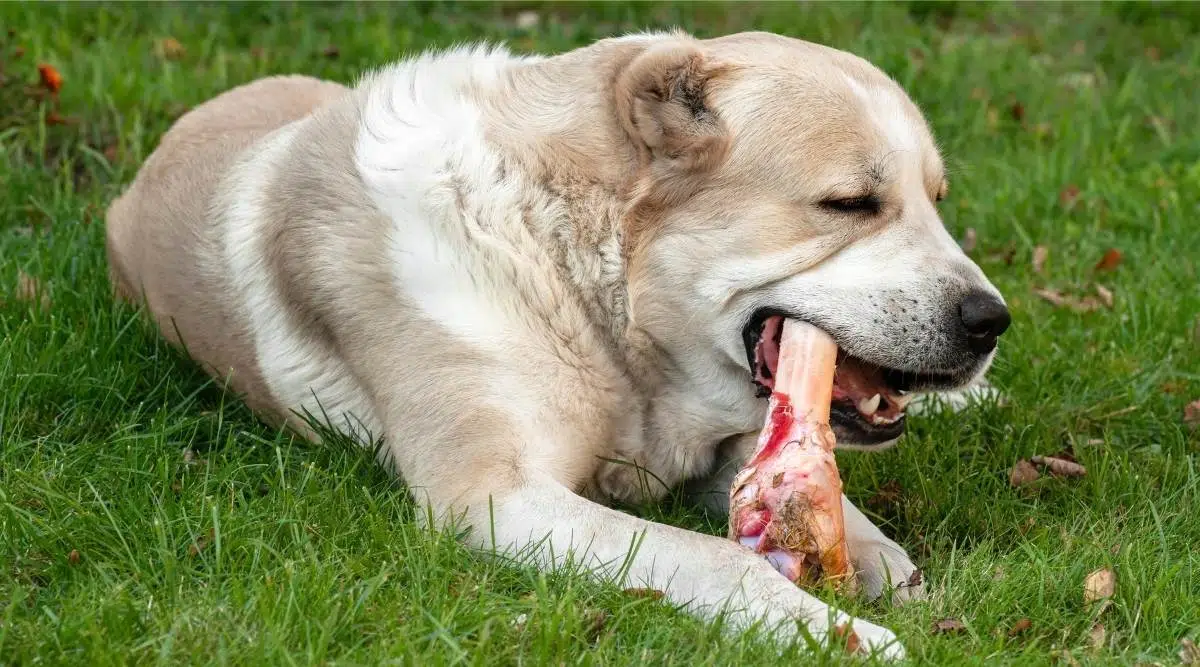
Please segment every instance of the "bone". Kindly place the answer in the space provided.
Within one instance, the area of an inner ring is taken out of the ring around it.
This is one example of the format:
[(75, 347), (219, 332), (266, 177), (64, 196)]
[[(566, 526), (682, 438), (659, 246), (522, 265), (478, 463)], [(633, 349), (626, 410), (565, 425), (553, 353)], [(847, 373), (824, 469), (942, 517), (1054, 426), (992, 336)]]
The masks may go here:
[(833, 453), (835, 439), (828, 423), (837, 352), (836, 343), (819, 328), (793, 320), (784, 320), (774, 391), (769, 402), (769, 416), (760, 437), (756, 454), (735, 479), (730, 491), (730, 538), (762, 554), (781, 574), (798, 583), (816, 583), (825, 578), (852, 590), (854, 579), (846, 543), (841, 501), (841, 483)]

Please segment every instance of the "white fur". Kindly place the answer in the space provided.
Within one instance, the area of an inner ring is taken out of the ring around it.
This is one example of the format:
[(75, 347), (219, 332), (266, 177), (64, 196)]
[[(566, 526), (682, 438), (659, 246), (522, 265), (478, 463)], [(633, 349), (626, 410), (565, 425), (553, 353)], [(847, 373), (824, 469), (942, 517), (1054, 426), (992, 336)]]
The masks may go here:
[(265, 252), (261, 230), (265, 188), (276, 172), (276, 164), (285, 158), (292, 139), (299, 127), (298, 123), (282, 128), (266, 137), (232, 170), (226, 181), (227, 193), (224, 203), (225, 254), (237, 298), (254, 334), (254, 345), (264, 380), (278, 405), (288, 406), (303, 417), (305, 411), (322, 421), (327, 417), (331, 425), (357, 438), (377, 437), (383, 432), (369, 398), (340, 359), (317, 346), (297, 329), (270, 278), (264, 259)]

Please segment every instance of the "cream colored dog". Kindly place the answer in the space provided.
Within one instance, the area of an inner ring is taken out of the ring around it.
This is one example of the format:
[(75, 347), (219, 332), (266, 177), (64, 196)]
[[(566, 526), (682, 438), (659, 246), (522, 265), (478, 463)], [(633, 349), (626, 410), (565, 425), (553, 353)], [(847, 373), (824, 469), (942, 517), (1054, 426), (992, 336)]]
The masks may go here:
[[(811, 321), (835, 336), (842, 354), (833, 409), (840, 445), (876, 448), (900, 436), (910, 391), (961, 389), (980, 379), (1010, 318), (1000, 295), (945, 231), (935, 207), (946, 188), (942, 162), (920, 113), (897, 85), (867, 62), (843, 52), (771, 34), (749, 33), (702, 41), (675, 32), (614, 38), (552, 58), (520, 57), (484, 48), (460, 49), (407, 60), (367, 76), (355, 89), (303, 77), (267, 78), (227, 92), (181, 117), (108, 213), (108, 252), (118, 294), (147, 305), (164, 335), (233, 387), (262, 417), (316, 438), (301, 414), (326, 415), (332, 426), (360, 439), (383, 438), (385, 455), (419, 500), (472, 526), (468, 540), (479, 549), (520, 550), (548, 569), (573, 558), (599, 574), (664, 590), (670, 600), (709, 618), (723, 613), (738, 629), (762, 620), (794, 638), (802, 627), (816, 639), (849, 622), (865, 646), (896, 658), (904, 653), (891, 632), (828, 607), (781, 576), (764, 559), (728, 540), (642, 520), (602, 504), (652, 497), (685, 482), (724, 501), (731, 470), (747, 457), (764, 418), (771, 369), (757, 361), (769, 318), (783, 314)], [(920, 595), (919, 574), (905, 553), (846, 501), (850, 550), (869, 594)]]

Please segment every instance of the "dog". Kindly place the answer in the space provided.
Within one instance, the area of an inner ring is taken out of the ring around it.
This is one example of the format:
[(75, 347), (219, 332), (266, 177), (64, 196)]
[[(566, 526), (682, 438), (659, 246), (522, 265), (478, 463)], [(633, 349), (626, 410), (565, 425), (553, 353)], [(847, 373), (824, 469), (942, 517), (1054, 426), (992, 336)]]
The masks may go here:
[[(302, 76), (268, 77), (225, 92), (180, 117), (107, 213), (106, 246), (116, 295), (145, 308), (165, 337), (238, 394), (265, 420), (318, 440), (311, 414), (353, 439), (380, 444), (380, 455), (438, 522), (462, 521), (471, 547), (526, 556), (543, 569), (581, 563), (597, 577), (663, 590), (668, 600), (733, 628), (774, 627), (786, 638), (842, 639), (891, 659), (905, 655), (893, 632), (828, 606), (777, 573), (765, 559), (729, 540), (644, 520), (612, 508), (614, 503), (652, 500), (679, 486), (723, 509), (732, 472), (751, 455), (768, 405), (753, 353), (770, 318), (785, 316), (812, 322), (836, 338), (841, 358), (831, 420), (841, 447), (871, 449), (890, 445), (903, 433), (905, 404), (918, 394), (978, 390), (1010, 317), (1002, 296), (945, 230), (936, 208), (948, 188), (942, 160), (921, 112), (894, 81), (863, 59), (842, 51), (770, 33), (740, 33), (705, 41), (676, 30), (609, 38), (554, 57), (518, 56), (487, 44), (429, 52), (367, 74), (354, 88)], [(903, 600), (922, 595), (918, 571), (904, 551), (843, 497), (849, 548), (865, 592)]]

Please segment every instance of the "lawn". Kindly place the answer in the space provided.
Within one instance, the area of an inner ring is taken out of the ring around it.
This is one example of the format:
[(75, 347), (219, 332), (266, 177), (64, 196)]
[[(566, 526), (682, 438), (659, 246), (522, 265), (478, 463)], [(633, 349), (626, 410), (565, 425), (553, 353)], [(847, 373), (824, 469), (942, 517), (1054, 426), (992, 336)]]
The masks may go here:
[[(759, 636), (731, 637), (660, 602), (564, 572), (551, 575), (473, 555), (446, 534), (420, 529), (403, 488), (352, 447), (314, 447), (263, 426), (109, 295), (103, 249), (103, 212), (175, 117), (208, 97), (264, 74), (300, 71), (345, 82), (400, 55), (468, 39), (506, 40), (515, 51), (559, 51), (627, 30), (680, 25), (704, 36), (760, 28), (834, 45), (871, 59), (905, 86), (927, 114), (951, 168), (951, 194), (942, 209), (947, 225), (1007, 296), (1015, 318), (992, 375), (1009, 402), (913, 419), (902, 446), (885, 453), (840, 456), (849, 493), (923, 566), (931, 599), (901, 607), (843, 598), (850, 612), (895, 629), (919, 664), (1179, 664), (1181, 650), (1200, 638), (1200, 432), (1188, 426), (1184, 406), (1200, 398), (1200, 9), (1190, 5), (705, 4), (503, 5), (108, 5), (3, 3), (0, 11), (0, 664), (230, 663), (235, 664), (779, 664), (777, 649)], [(1014, 489), (1008, 475), (1018, 460), (1067, 451), (1086, 467), (1085, 477), (1043, 477)], [(632, 511), (718, 533), (722, 522), (673, 501)], [(1112, 600), (1085, 605), (1085, 578), (1106, 568), (1116, 576)], [(43, 62), (61, 73), (61, 91), (52, 98), (38, 82)], [(801, 662), (801, 646), (788, 646), (782, 660)]]

